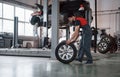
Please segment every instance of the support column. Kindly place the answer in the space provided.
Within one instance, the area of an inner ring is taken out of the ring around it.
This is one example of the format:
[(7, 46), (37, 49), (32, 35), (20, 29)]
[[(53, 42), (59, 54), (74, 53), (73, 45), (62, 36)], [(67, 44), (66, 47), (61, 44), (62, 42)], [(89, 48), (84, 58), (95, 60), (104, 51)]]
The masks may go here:
[[(95, 28), (97, 31), (97, 0), (95, 0)], [(97, 32), (96, 30), (95, 37), (95, 47), (94, 51), (96, 54), (97, 50)]]
[(44, 0), (43, 3), (43, 25), (46, 29), (46, 33), (45, 37), (48, 37), (48, 12), (47, 14), (48, 6), (48, 0)]
[(55, 49), (58, 43), (58, 34), (59, 30), (58, 32), (59, 28), (58, 30), (59, 22), (59, 0), (52, 0), (52, 20), (51, 18), (52, 24), (52, 40), (51, 38), (52, 42), (52, 46), (51, 49), (52, 47), (51, 53), (51, 57), (52, 59), (56, 59), (55, 54)]
[(14, 28), (13, 41), (13, 48), (18, 48), (18, 17), (14, 17)]
[(118, 12), (119, 17), (118, 18), (118, 32), (120, 32), (120, 12)]
[[(38, 48), (42, 48), (42, 27), (40, 27), (39, 30), (40, 31), (38, 37)], [(42, 5), (42, 0), (37, 0), (36, 3), (37, 3), (41, 5)], [(41, 9), (40, 10), (41, 12)]]

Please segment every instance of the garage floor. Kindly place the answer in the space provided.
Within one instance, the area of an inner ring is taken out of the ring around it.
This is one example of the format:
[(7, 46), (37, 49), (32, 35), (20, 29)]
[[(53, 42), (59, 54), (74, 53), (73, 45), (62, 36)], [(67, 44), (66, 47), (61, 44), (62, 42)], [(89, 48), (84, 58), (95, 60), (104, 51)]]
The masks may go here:
[[(32, 57), (28, 57), (6, 56), (0, 56), (0, 77), (120, 77), (120, 53), (116, 53), (118, 54), (107, 54), (107, 57), (101, 58), (95, 60), (93, 65), (88, 65), (82, 64), (76, 61), (73, 62), (69, 64), (63, 64), (59, 62), (56, 60), (51, 60), (48, 58)], [(93, 56), (96, 57), (100, 57), (98, 56)]]

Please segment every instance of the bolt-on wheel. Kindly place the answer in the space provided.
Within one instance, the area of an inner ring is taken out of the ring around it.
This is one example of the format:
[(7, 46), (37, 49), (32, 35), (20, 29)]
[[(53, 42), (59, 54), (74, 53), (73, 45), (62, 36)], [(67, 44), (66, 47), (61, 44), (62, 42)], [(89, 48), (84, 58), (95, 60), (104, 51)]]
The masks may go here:
[(103, 54), (107, 53), (109, 50), (110, 44), (105, 41), (101, 41), (99, 42), (97, 47), (98, 51), (99, 52)]
[(110, 38), (106, 37), (105, 37), (101, 40), (103, 41), (107, 41), (105, 42), (109, 43), (111, 42)]
[(57, 46), (55, 51), (55, 55), (57, 59), (58, 60), (63, 63), (67, 64), (71, 62), (76, 58), (77, 53), (76, 46), (75, 48), (74, 44), (70, 44), (68, 45), (67, 46), (66, 41), (62, 41), (62, 42), (57, 45), (59, 46)]
[(113, 40), (112, 36), (111, 36), (105, 35), (107, 36), (102, 37), (101, 41), (105, 41), (110, 44), (112, 44), (112, 40)]

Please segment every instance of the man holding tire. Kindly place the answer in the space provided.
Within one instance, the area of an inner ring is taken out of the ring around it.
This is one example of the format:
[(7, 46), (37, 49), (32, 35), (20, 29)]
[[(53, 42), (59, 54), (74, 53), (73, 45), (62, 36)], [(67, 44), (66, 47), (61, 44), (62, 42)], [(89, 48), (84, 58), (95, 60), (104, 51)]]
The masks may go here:
[(92, 56), (90, 50), (91, 45), (92, 31), (89, 25), (88, 24), (87, 20), (82, 16), (82, 15), (78, 17), (73, 14), (74, 13), (69, 13), (68, 15), (68, 19), (69, 23), (71, 23), (75, 26), (75, 30), (74, 33), (73, 33), (71, 38), (66, 41), (66, 44), (69, 44), (76, 41), (76, 40), (79, 36), (79, 31), (81, 27), (83, 31), (82, 36), (82, 38), (80, 43), (80, 47), (77, 60), (80, 62), (82, 62), (82, 61), (84, 54), (87, 56), (87, 62), (84, 64), (92, 64), (93, 62)]

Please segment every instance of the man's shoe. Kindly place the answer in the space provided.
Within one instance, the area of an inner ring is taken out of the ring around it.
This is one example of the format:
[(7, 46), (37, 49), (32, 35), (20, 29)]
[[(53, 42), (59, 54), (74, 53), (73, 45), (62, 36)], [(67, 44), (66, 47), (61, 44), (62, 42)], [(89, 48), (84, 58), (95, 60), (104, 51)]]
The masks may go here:
[(93, 64), (93, 61), (88, 60), (85, 64)]
[(76, 59), (76, 60), (82, 63), (82, 60), (77, 58)]

